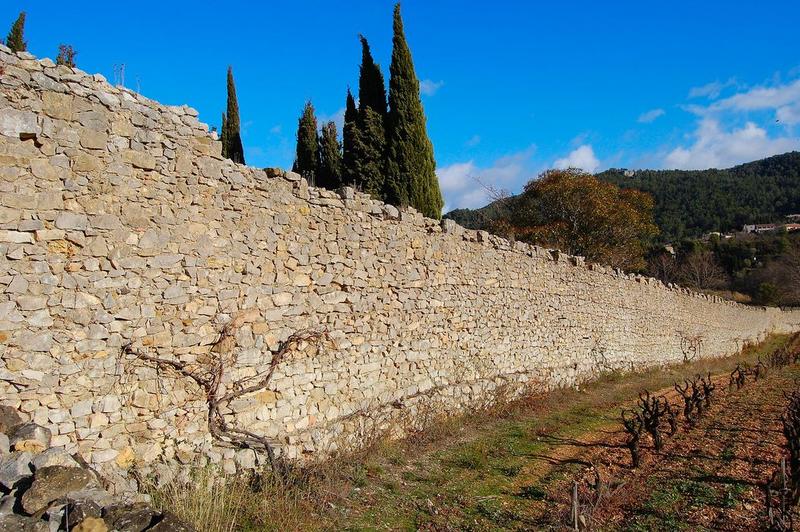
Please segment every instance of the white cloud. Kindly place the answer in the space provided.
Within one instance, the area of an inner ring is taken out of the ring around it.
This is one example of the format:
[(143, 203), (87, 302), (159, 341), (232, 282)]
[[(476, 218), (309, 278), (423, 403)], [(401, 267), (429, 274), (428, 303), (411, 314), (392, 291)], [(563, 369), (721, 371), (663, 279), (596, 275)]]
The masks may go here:
[(702, 86), (691, 88), (688, 97), (691, 98), (695, 98), (706, 97), (710, 99), (714, 99), (718, 98), (722, 91), (727, 87), (736, 85), (736, 81), (735, 78), (731, 78), (724, 82), (715, 81)]
[(782, 85), (768, 86), (759, 86), (715, 102), (705, 109), (706, 112), (712, 112), (731, 111), (742, 112), (766, 110), (780, 110), (787, 107), (792, 107), (800, 105), (800, 78)]
[(346, 109), (345, 110), (344, 106), (331, 115), (326, 115), (322, 114), (318, 116), (318, 124), (320, 127), (325, 123), (332, 121), (336, 124), (337, 130), (342, 131), (344, 122), (344, 115)]
[(445, 167), (437, 168), (436, 172), (445, 202), (443, 212), (448, 212), (454, 209), (463, 208), (477, 208), (481, 207), (489, 202), (488, 195), (484, 189), (476, 184), (475, 177), (479, 168), (471, 161), (455, 163)]
[(594, 153), (592, 146), (584, 144), (580, 146), (568, 154), (566, 157), (558, 159), (554, 162), (554, 167), (562, 169), (571, 168), (581, 169), (587, 172), (593, 173), (600, 167), (600, 162)]
[(424, 79), (419, 82), (420, 84), (420, 94), (428, 96), (432, 96), (444, 85), (444, 81), (433, 81), (429, 79)]
[(282, 131), (282, 126), (279, 124), (270, 128), (269, 132), (274, 135), (279, 135)]
[(776, 112), (776, 120), (786, 125), (793, 125), (800, 124), (800, 103), (780, 107)]
[(726, 115), (768, 111), (774, 112), (774, 119), (786, 126), (790, 126), (800, 123), (800, 78), (786, 83), (767, 86), (757, 86), (714, 102), (707, 106), (695, 105), (687, 105), (683, 109), (702, 117), (722, 117)]
[(638, 117), (637, 122), (642, 123), (650, 123), (652, 122), (661, 116), (665, 114), (664, 110), (660, 108), (656, 108), (643, 113)]
[(456, 163), (437, 169), (437, 174), (446, 205), (444, 212), (458, 208), (480, 208), (493, 200), (491, 189), (498, 190), (513, 188), (517, 188), (535, 176), (537, 172), (531, 168), (531, 158), (536, 148), (532, 146), (525, 150), (497, 159), (491, 166), (485, 167), (478, 166), (473, 160)]
[[(800, 123), (800, 78), (783, 83), (777, 75), (772, 83), (740, 90), (734, 94), (705, 105), (688, 105), (683, 108), (699, 117), (695, 130), (689, 135), (690, 145), (667, 148), (662, 160), (663, 167), (687, 169), (723, 168), (800, 148), (800, 141), (792, 127)], [(733, 84), (729, 79), (728, 85)]]
[(448, 166), (437, 169), (437, 174), (439, 181), (440, 187), (443, 193), (459, 191), (474, 183), (473, 177), (477, 174), (478, 169), (472, 160), (465, 162), (452, 164)]
[(726, 130), (722, 127), (719, 121), (713, 118), (704, 118), (699, 122), (696, 130), (693, 134), (694, 142), (688, 147), (678, 147), (669, 152), (664, 159), (665, 168), (691, 169), (724, 168), (793, 150), (800, 149), (800, 138), (782, 137), (770, 138), (765, 129), (758, 127), (754, 122), (747, 122), (742, 128)]

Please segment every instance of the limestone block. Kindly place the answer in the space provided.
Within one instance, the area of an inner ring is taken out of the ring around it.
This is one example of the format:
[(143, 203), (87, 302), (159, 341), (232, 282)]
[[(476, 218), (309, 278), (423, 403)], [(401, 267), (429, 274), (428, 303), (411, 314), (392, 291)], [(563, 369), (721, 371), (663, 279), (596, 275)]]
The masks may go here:
[(33, 455), (29, 452), (23, 451), (15, 451), (0, 457), (0, 485), (7, 490), (11, 490), (16, 484), (22, 480), (32, 476), (31, 461)]
[(107, 449), (103, 450), (99, 450), (92, 452), (91, 461), (96, 464), (100, 464), (108, 462), (113, 460), (119, 455), (119, 451), (112, 449)]
[(55, 220), (55, 224), (58, 229), (69, 230), (78, 230), (82, 231), (89, 228), (89, 224), (88, 217), (83, 214), (68, 212), (61, 212)]
[(39, 454), (34, 456), (31, 461), (34, 470), (37, 471), (50, 466), (79, 467), (79, 464), (68, 452), (61, 448), (52, 447)]
[(51, 431), (47, 428), (35, 423), (27, 423), (17, 427), (9, 436), (9, 443), (14, 450), (34, 453), (40, 453), (50, 446), (51, 440)]
[(84, 148), (95, 149), (105, 149), (108, 142), (108, 136), (106, 132), (89, 129), (82, 129), (80, 132), (80, 143)]
[(73, 104), (74, 100), (74, 96), (67, 94), (63, 94), (56, 92), (49, 91), (42, 94), (42, 110), (49, 117), (62, 120), (70, 121), (74, 119), (74, 109)]
[(0, 405), (0, 433), (9, 434), (14, 429), (24, 423), (24, 421), (15, 408), (7, 405)]
[(124, 161), (131, 164), (135, 167), (147, 170), (151, 170), (155, 168), (155, 158), (150, 153), (134, 150), (125, 150), (122, 155)]
[(119, 107), (120, 101), (118, 97), (108, 92), (103, 91), (99, 91), (95, 94), (103, 104), (110, 108), (114, 108)]
[(21, 213), (19, 209), (15, 208), (5, 207), (0, 206), (0, 224), (5, 224), (16, 221), (20, 218)]
[(24, 243), (34, 243), (32, 234), (28, 232), (10, 231), (4, 230), (0, 230), (0, 242), (21, 244)]
[(103, 168), (103, 162), (99, 157), (85, 153), (79, 153), (73, 160), (72, 171), (79, 173), (91, 173), (99, 171)]
[(41, 135), (41, 128), (38, 122), (36, 114), (30, 111), (17, 110), (9, 107), (5, 107), (0, 110), (0, 134), (10, 137), (21, 138), (29, 138)]
[(45, 467), (36, 471), (31, 487), (24, 493), (21, 499), (21, 504), (27, 513), (34, 514), (45, 509), (52, 502), (70, 493), (84, 489), (94, 481), (93, 475), (86, 469), (79, 467), (69, 467), (56, 465)]

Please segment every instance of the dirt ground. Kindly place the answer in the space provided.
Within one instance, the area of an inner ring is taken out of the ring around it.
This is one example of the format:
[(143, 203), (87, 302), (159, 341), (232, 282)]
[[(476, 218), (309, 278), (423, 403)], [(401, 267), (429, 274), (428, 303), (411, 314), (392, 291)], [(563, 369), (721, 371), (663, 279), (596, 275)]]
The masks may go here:
[[(728, 390), (728, 375), (716, 377), (716, 398), (694, 428), (683, 422), (675, 436), (667, 439), (661, 453), (655, 453), (648, 441), (642, 465), (636, 470), (630, 469), (629, 450), (617, 447), (595, 447), (581, 457), (594, 465), (577, 476), (584, 486), (596, 483), (595, 470), (605, 482), (605, 492), (592, 516), (594, 528), (604, 530), (756, 530), (765, 529), (765, 500), (763, 485), (777, 468), (785, 449), (780, 417), (788, 401), (782, 395), (798, 388), (796, 380), (800, 375), (800, 367), (795, 366), (773, 371), (758, 382), (749, 382), (740, 390)], [(622, 444), (625, 439), (621, 433), (615, 433), (604, 441)], [(667, 388), (668, 396), (677, 403), (681, 399)], [(566, 507), (570, 502), (564, 498), (559, 505)]]

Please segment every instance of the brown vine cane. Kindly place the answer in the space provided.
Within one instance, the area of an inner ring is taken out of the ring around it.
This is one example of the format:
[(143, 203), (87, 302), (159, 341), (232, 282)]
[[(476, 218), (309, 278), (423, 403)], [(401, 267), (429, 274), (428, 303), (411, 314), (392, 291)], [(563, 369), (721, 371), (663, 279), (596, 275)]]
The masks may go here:
[[(225, 375), (227, 358), (221, 354), (213, 361), (211, 366), (205, 373), (199, 369), (191, 369), (187, 363), (152, 356), (137, 350), (130, 344), (123, 345), (123, 352), (162, 368), (171, 369), (192, 380), (204, 391), (207, 404), (208, 424), (209, 431), (214, 439), (227, 445), (240, 448), (248, 448), (266, 453), (271, 467), (284, 481), (288, 479), (288, 465), (282, 457), (276, 456), (273, 443), (266, 437), (228, 423), (222, 413), (222, 409), (228, 406), (232, 401), (245, 395), (265, 389), (269, 385), (276, 368), (288, 353), (295, 349), (303, 342), (317, 342), (328, 337), (327, 331), (303, 330), (289, 336), (272, 355), (270, 363), (265, 372), (232, 384), (229, 392), (220, 394), (220, 386)], [(231, 326), (225, 326), (211, 351), (219, 352), (230, 351), (235, 343)]]

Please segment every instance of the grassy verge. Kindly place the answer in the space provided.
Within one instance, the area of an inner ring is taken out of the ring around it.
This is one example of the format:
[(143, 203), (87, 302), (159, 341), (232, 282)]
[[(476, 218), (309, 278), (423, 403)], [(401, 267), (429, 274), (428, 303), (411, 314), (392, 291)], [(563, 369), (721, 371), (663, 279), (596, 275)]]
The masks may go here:
[[(567, 389), (526, 398), (485, 411), (435, 421), (426, 430), (400, 441), (380, 442), (368, 449), (301, 471), (289, 486), (279, 484), (263, 474), (257, 480), (238, 477), (214, 481), (208, 471), (198, 472), (199, 478), (154, 491), (156, 503), (195, 523), (201, 530), (404, 530), (431, 529), (473, 530), (543, 528), (554, 503), (548, 498), (554, 483), (561, 482), (582, 467), (580, 446), (587, 441), (603, 442), (604, 436), (617, 430), (619, 406), (634, 400), (641, 389), (659, 390), (692, 373), (728, 373), (739, 360), (751, 361), (786, 342), (786, 336), (776, 336), (733, 357), (700, 361), (628, 375), (609, 374), (579, 390)], [(652, 503), (657, 505), (692, 487), (672, 485)]]

